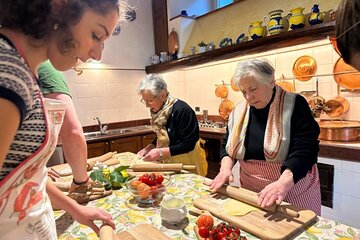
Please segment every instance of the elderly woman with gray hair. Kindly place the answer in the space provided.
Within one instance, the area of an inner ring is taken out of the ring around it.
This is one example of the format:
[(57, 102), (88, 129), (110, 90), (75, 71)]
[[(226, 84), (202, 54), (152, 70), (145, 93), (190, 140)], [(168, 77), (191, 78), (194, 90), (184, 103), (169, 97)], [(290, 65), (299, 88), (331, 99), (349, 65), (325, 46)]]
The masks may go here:
[(238, 160), (240, 164), (240, 186), (258, 193), (259, 203), (262, 207), (269, 206), (275, 203), (280, 204), (283, 200), (299, 207), (312, 210), (320, 216), (321, 208), (321, 200), (319, 176), (317, 166), (317, 155), (319, 148), (319, 127), (313, 117), (306, 101), (302, 96), (285, 91), (274, 83), (274, 68), (265, 60), (251, 59), (240, 62), (237, 67), (235, 75), (236, 79), (235, 83), (239, 88), (246, 100), (237, 104), (230, 116), (226, 134), (221, 151), (221, 166), (220, 171), (211, 184), (211, 188), (216, 191), (227, 181), (233, 181), (232, 168)]
[(151, 118), (151, 124), (157, 137), (153, 142), (137, 153), (146, 161), (158, 161), (166, 163), (181, 163), (195, 165), (196, 169), (195, 173), (204, 176), (207, 174), (207, 165), (205, 151), (200, 146), (198, 122), (195, 113), (189, 105), (182, 100), (172, 97), (167, 90), (167, 85), (160, 75), (150, 74), (145, 77), (140, 83), (138, 88), (138, 92), (142, 97), (141, 102), (145, 104), (150, 110)]

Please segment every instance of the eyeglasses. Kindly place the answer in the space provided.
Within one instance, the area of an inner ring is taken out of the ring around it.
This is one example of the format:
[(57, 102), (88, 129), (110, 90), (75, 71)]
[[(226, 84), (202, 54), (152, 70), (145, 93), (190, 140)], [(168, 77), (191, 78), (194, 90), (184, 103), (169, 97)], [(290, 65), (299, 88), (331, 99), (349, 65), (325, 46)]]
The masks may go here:
[(357, 26), (358, 25), (360, 24), (360, 21), (357, 21), (356, 23), (347, 29), (342, 33), (335, 38), (338, 39), (342, 37), (347, 33)]
[(140, 102), (144, 104), (152, 104), (152, 103), (155, 99), (157, 96), (158, 95), (153, 96), (151, 99), (147, 100), (141, 99)]

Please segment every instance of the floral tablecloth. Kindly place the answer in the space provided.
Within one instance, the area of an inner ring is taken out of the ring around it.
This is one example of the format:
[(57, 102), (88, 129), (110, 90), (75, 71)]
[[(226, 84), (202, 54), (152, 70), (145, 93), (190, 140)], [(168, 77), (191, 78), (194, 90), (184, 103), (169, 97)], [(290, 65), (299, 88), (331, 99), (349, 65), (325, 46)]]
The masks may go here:
[[(174, 240), (184, 240), (197, 239), (193, 230), (196, 217), (189, 214), (187, 219), (176, 225), (170, 225), (162, 222), (159, 213), (159, 208), (147, 208), (143, 209), (132, 203), (130, 194), (125, 188), (114, 192), (110, 196), (90, 202), (88, 205), (104, 209), (111, 214), (116, 225), (115, 233), (122, 231), (141, 223), (149, 223), (159, 229)], [(303, 240), (307, 239), (316, 240), (338, 240), (353, 239), (356, 235), (360, 234), (360, 230), (329, 220), (319, 217), (319, 221), (300, 235), (295, 239)], [(209, 190), (203, 183), (204, 178), (194, 174), (176, 174), (171, 177), (171, 181), (167, 188), (166, 194), (172, 194), (177, 196), (181, 196), (185, 199), (188, 209), (193, 209), (192, 200), (204, 195), (209, 194)], [(77, 239), (85, 240), (98, 239), (95, 233), (88, 227), (80, 224), (72, 220), (70, 216), (62, 211), (54, 211), (58, 234), (58, 239), (64, 240)], [(242, 231), (242, 235), (247, 237), (248, 240), (259, 239)]]

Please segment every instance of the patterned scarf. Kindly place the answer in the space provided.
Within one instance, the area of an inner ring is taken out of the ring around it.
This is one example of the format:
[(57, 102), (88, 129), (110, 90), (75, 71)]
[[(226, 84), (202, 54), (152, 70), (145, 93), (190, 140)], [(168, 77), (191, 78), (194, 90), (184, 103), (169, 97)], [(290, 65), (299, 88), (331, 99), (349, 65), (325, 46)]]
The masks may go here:
[(157, 142), (156, 147), (168, 147), (170, 142), (165, 126), (167, 122), (167, 120), (172, 110), (173, 105), (178, 99), (174, 98), (169, 95), (166, 100), (162, 108), (156, 113), (151, 112), (151, 120), (150, 122), (154, 131), (157, 136)]
[[(294, 107), (296, 94), (287, 92), (276, 85), (276, 91), (274, 99), (270, 106), (264, 138), (264, 154), (266, 161), (273, 162), (281, 162), (286, 159), (290, 143), (290, 138), (291, 118)], [(228, 124), (229, 134), (226, 150), (232, 159), (236, 159), (243, 160), (245, 155), (245, 139), (249, 118), (250, 107), (245, 100), (236, 105), (230, 116)], [(251, 143), (251, 135), (250, 137), (250, 145)]]

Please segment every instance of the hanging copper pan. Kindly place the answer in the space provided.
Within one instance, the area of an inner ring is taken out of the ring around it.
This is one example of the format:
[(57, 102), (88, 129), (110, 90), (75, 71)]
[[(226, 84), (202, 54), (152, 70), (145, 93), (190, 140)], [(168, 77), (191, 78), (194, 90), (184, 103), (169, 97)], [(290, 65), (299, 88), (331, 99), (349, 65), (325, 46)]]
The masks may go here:
[(219, 106), (219, 113), (221, 117), (225, 120), (228, 120), (229, 118), (229, 116), (231, 112), (234, 107), (234, 106), (233, 102), (227, 99), (223, 99)]
[(216, 86), (215, 91), (215, 95), (220, 98), (226, 98), (228, 94), (228, 90), (226, 85), (225, 84), (223, 80), (223, 84), (219, 85)]
[(293, 66), (293, 73), (296, 79), (302, 81), (307, 81), (311, 79), (315, 74), (317, 70), (317, 66), (316, 62), (314, 58), (310, 56), (305, 55), (300, 57), (295, 61), (295, 62)]
[(334, 77), (335, 81), (342, 87), (352, 90), (355, 89), (360, 89), (360, 74), (356, 69), (349, 65), (345, 63), (343, 59), (339, 58), (335, 64), (333, 69)]
[(295, 90), (295, 89), (292, 83), (291, 83), (287, 81), (284, 80), (280, 81), (276, 81), (275, 83), (279, 86), (286, 91), (290, 92), (294, 92)]

